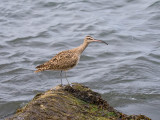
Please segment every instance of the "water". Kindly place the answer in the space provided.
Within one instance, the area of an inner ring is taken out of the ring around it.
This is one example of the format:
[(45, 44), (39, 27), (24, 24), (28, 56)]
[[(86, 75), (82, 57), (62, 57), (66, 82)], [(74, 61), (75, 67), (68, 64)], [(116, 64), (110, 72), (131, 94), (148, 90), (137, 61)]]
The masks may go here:
[[(98, 39), (106, 41), (109, 45), (107, 46), (103, 44), (97, 43), (90, 44), (81, 57), (80, 63), (73, 69), (68, 72), (68, 78), (70, 82), (77, 82), (88, 86), (94, 90), (102, 94), (103, 98), (107, 100), (113, 107), (122, 112), (128, 114), (144, 114), (150, 117), (154, 120), (159, 120), (160, 114), (160, 46), (160, 0), (120, 0), (116, 1), (110, 0), (103, 0), (94, 2), (90, 0), (67, 0), (69, 1), (61, 0), (57, 1), (47, 0), (26, 0), (28, 1), (22, 0), (1, 0), (0, 9), (0, 92), (0, 118), (2, 119), (14, 113), (17, 108), (21, 107), (34, 97), (37, 93), (42, 92), (60, 84), (59, 72), (52, 72), (52, 71), (35, 74), (34, 71), (36, 66), (48, 60), (57, 53), (61, 51), (79, 46), (82, 43), (85, 36), (90, 35)], [(67, 84), (66, 80), (63, 81)]]

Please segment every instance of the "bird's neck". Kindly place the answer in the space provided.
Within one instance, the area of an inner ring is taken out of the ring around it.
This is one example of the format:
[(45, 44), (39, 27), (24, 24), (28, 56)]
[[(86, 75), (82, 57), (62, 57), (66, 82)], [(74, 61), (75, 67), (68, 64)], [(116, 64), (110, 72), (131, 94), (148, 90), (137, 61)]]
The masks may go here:
[(85, 42), (79, 46), (77, 50), (78, 50), (79, 54), (81, 54), (85, 49), (88, 45), (90, 43)]

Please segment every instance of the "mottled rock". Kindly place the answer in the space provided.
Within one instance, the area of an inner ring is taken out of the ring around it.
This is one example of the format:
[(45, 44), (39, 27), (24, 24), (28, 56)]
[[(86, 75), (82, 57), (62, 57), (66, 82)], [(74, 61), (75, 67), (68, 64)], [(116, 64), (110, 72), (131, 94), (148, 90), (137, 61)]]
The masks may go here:
[(16, 114), (11, 117), (6, 119), (7, 120), (151, 120), (151, 119), (143, 115), (130, 115), (130, 116), (119, 112), (112, 107), (106, 102), (108, 101), (103, 100), (100, 94), (93, 91), (89, 88), (80, 84), (76, 83), (73, 83), (72, 86), (57, 86), (57, 87), (47, 91), (46, 92), (37, 94), (27, 105), (22, 108), (17, 110)]

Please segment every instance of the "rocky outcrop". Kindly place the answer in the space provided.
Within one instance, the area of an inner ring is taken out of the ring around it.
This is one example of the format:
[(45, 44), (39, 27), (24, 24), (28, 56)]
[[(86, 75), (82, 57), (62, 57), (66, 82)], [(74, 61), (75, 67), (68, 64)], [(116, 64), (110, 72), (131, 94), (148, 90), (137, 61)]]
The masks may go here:
[(58, 86), (47, 91), (46, 92), (37, 94), (27, 105), (22, 108), (17, 110), (16, 114), (11, 117), (6, 119), (7, 120), (151, 120), (151, 119), (143, 115), (127, 115), (120, 112), (119, 112), (109, 105), (106, 101), (101, 98), (101, 95), (93, 91), (89, 88), (80, 84), (76, 83), (73, 83), (72, 86), (66, 85), (68, 86)]

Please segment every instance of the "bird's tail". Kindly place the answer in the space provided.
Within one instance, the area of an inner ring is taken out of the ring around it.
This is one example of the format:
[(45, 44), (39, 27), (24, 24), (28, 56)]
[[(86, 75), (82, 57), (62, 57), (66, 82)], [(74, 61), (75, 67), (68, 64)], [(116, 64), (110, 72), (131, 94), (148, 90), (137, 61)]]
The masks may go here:
[(34, 73), (40, 72), (45, 70), (43, 67), (45, 66), (43, 64), (36, 67), (37, 70), (33, 72), (36, 72)]
[(35, 73), (43, 71), (39, 69), (33, 72), (35, 72)]

